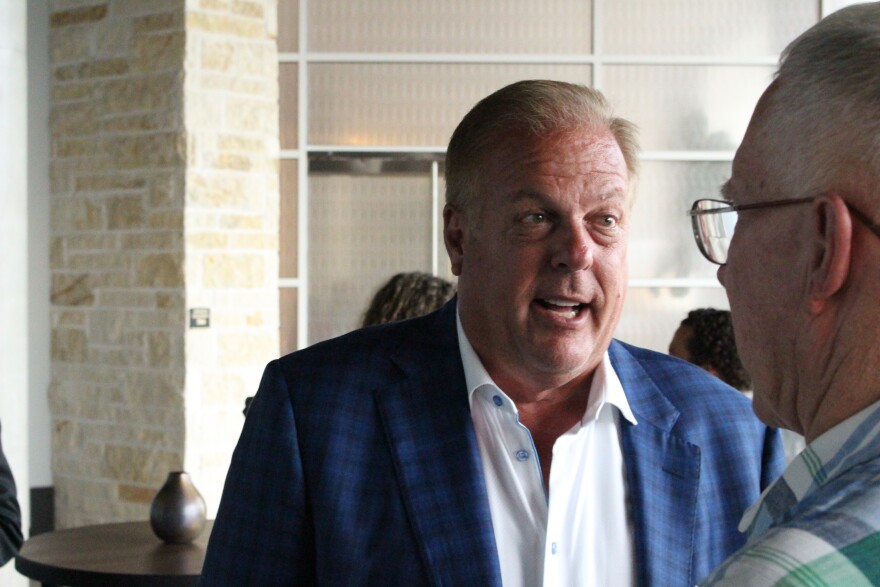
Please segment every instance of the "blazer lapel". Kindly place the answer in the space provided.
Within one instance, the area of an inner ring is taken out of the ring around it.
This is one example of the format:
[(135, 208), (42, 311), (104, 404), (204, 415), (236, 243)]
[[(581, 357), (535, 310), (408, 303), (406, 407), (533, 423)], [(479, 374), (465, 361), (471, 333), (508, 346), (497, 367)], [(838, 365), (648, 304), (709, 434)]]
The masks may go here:
[(455, 321), (455, 303), (451, 302), (436, 316), (435, 328), (419, 332), (418, 340), (402, 346), (394, 360), (405, 374), (403, 381), (378, 390), (375, 395), (392, 454), (404, 501), (413, 531), (420, 541), (424, 562), (433, 586), (477, 585), (502, 586), (491, 518), (476, 438), (472, 424), (466, 386), (458, 348)]
[(621, 438), (635, 539), (639, 584), (644, 585), (694, 585), (693, 568), (696, 511), (700, 472), (700, 448), (672, 434), (672, 428), (679, 415), (677, 409), (666, 399), (635, 358), (615, 340), (610, 349), (611, 359), (638, 424), (634, 426), (626, 421), (621, 421)]

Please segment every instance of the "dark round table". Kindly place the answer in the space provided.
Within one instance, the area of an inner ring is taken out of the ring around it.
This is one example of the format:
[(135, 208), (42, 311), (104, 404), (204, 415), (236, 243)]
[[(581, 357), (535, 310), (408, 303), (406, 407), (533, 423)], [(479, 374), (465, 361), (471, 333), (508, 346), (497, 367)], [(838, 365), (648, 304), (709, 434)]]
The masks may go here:
[(55, 531), (33, 536), (26, 541), (16, 557), (15, 568), (19, 573), (43, 584), (73, 587), (110, 587), (114, 586), (147, 587), (187, 587), (196, 585), (203, 565), (207, 543), (214, 521), (208, 521), (205, 530), (194, 542), (187, 544), (165, 544), (153, 534), (148, 521), (94, 525)]

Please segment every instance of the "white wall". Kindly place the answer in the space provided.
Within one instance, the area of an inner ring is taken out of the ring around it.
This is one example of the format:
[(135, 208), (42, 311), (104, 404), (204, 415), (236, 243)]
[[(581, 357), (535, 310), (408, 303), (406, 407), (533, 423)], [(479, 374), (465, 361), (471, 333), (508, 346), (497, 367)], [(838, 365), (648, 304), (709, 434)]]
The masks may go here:
[[(27, 87), (26, 64), (26, 2), (22, 0), (0, 0), (0, 135), (0, 183), (0, 258), (2, 262), (0, 273), (0, 323), (3, 335), (0, 339), (0, 417), (5, 452), (15, 476), (24, 520), (29, 520), (28, 389), (28, 209), (27, 186)], [(0, 584), (5, 586), (28, 584), (14, 570), (10, 562), (0, 570)]]

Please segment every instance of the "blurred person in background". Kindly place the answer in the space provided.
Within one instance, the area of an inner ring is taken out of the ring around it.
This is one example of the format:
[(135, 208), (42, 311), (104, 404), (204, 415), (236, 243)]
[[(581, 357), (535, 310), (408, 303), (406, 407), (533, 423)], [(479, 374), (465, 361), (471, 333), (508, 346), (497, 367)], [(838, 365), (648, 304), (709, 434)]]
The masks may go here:
[(669, 347), (669, 354), (693, 363), (708, 371), (739, 391), (750, 391), (751, 381), (744, 368), (737, 352), (730, 311), (711, 308), (701, 308), (690, 311), (687, 317), (682, 321), (674, 334)]
[(423, 272), (405, 272), (394, 275), (377, 290), (366, 311), (361, 326), (363, 327), (421, 316), (439, 309), (455, 294), (455, 285), (446, 280)]
[(23, 542), (23, 536), (21, 528), (21, 513), (17, 498), (15, 482), (6, 458), (2, 450), (2, 444), (0, 444), (0, 566), (4, 565), (17, 553)]

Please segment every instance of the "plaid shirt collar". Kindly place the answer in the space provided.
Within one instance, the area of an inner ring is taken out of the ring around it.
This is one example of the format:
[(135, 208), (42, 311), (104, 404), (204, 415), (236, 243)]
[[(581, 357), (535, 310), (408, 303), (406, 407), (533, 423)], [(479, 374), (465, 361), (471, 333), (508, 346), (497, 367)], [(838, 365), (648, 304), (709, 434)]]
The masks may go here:
[(810, 443), (788, 466), (781, 477), (767, 487), (757, 502), (747, 510), (739, 525), (739, 531), (748, 532), (750, 543), (768, 529), (784, 521), (787, 515), (793, 508), (828, 482), (855, 466), (880, 456), (880, 400), (833, 427)]

